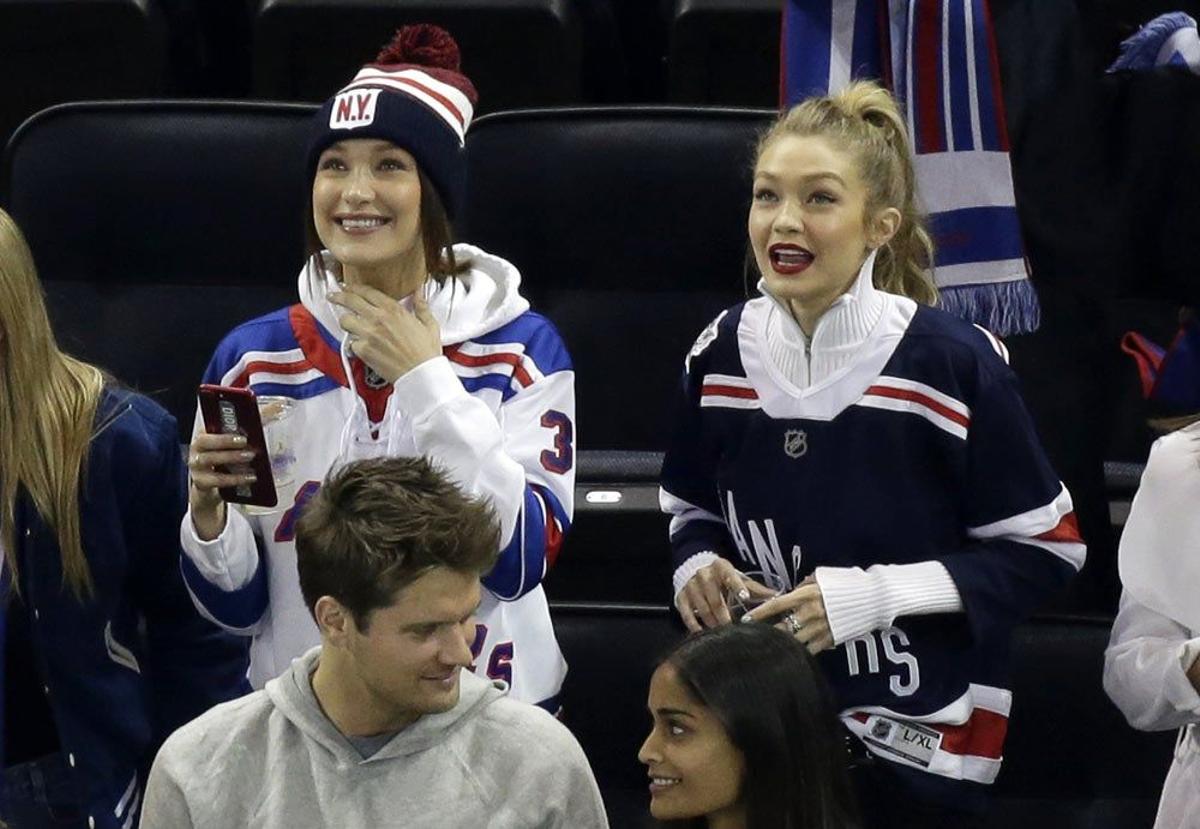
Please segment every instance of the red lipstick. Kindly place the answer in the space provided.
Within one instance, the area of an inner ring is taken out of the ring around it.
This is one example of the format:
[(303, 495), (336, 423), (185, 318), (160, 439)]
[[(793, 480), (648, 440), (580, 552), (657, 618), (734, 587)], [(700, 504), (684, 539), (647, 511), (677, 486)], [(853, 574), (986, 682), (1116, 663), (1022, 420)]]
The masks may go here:
[(768, 247), (768, 255), (772, 269), (777, 273), (783, 275), (793, 275), (801, 273), (811, 265), (815, 257), (810, 251), (798, 245), (787, 243), (778, 243)]

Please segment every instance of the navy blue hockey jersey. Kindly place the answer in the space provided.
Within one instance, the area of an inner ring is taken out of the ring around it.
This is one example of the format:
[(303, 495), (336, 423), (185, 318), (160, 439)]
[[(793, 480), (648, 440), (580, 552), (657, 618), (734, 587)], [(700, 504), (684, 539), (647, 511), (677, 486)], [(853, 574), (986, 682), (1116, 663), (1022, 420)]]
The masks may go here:
[(802, 391), (789, 383), (767, 356), (764, 323), (773, 301), (765, 296), (728, 310), (701, 335), (688, 358), (683, 402), (664, 465), (661, 500), (672, 516), (671, 541), (676, 569), (696, 554), (717, 553), (745, 572), (773, 572), (793, 587), (819, 567), (861, 567), (934, 561), (944, 564), (962, 597), (965, 613), (901, 617), (893, 627), (848, 641), (819, 656), (848, 728), (875, 754), (890, 761), (932, 800), (974, 797), (960, 781), (991, 783), (999, 769), (1011, 698), (1006, 682), (1008, 641), (1013, 626), (1082, 566), (1084, 554), (1068, 494), (1047, 461), (1011, 371), (999, 356), (990, 335), (954, 317), (888, 294), (885, 312), (851, 365)]

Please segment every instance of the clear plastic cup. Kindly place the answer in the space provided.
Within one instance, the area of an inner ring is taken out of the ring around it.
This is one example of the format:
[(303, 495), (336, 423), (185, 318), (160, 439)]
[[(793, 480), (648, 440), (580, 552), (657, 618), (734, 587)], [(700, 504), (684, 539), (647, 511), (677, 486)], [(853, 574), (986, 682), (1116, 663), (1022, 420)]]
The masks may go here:
[(261, 396), (257, 399), (274, 480), (277, 490), (293, 485), (296, 465), (295, 443), (292, 428), (294, 401), (290, 398), (279, 396)]
[(755, 581), (771, 590), (773, 594), (760, 596), (750, 591), (748, 596), (739, 595), (740, 591), (736, 589), (728, 589), (726, 596), (726, 602), (733, 620), (738, 621), (747, 613), (762, 605), (769, 600), (791, 589), (791, 585), (785, 577), (771, 571), (755, 570), (742, 573), (743, 578)]
[(263, 432), (278, 500), (275, 507), (244, 505), (242, 510), (249, 515), (260, 515), (273, 513), (290, 506), (290, 498), (286, 495), (294, 485), (296, 460), (295, 441), (292, 428), (293, 424), (294, 401), (288, 397), (265, 395), (256, 398), (263, 427)]

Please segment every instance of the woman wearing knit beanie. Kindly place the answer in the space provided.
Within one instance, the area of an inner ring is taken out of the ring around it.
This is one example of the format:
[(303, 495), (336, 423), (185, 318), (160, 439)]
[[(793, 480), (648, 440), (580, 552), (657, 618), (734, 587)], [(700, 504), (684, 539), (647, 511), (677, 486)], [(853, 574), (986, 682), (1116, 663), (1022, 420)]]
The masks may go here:
[(188, 459), (192, 482), (189, 513), (182, 524), (184, 574), (201, 611), (228, 629), (252, 635), (251, 682), (257, 688), (286, 667), (320, 639), (298, 587), (293, 539), (297, 515), (332, 466), (365, 457), (424, 455), (443, 467), (467, 492), (488, 497), (502, 526), (499, 562), (484, 580), (485, 593), (471, 636), (476, 673), (508, 682), (512, 696), (553, 709), (565, 670), (540, 582), (557, 553), (573, 511), (574, 378), (571, 361), (556, 329), (519, 294), (519, 272), (509, 263), (470, 245), (452, 244), (449, 220), (462, 205), (465, 179), (464, 138), (477, 96), (471, 83), (459, 70), (459, 49), (450, 35), (435, 26), (409, 26), (320, 109), (311, 129), (307, 165), (312, 184), (308, 226), (309, 255), (299, 275), (299, 303), (236, 327), (218, 346), (203, 380), (291, 399), (290, 430), (296, 458), (293, 488), (281, 492), (279, 512), (252, 516), (226, 507), (217, 489), (245, 480), (227, 471), (245, 451), (236, 438), (196, 433)]

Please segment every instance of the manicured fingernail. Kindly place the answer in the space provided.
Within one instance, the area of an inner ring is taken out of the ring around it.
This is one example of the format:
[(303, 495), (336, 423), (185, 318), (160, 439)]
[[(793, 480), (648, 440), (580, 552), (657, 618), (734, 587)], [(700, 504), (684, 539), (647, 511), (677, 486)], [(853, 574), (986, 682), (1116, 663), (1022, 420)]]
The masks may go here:
[(238, 454), (241, 459), (248, 460), (255, 458), (255, 453), (252, 451), (243, 451)]
[(238, 435), (233, 438), (233, 443), (236, 445), (245, 445), (247, 442), (247, 438), (242, 435)]
[(754, 620), (750, 613), (746, 613), (740, 618), (740, 622), (743, 623), (753, 622)]
[(248, 474), (243, 476), (247, 482), (252, 482), (256, 481), (257, 477), (255, 474)]
[(738, 591), (737, 596), (739, 599), (744, 601), (749, 599), (750, 594), (747, 588), (743, 588)]

